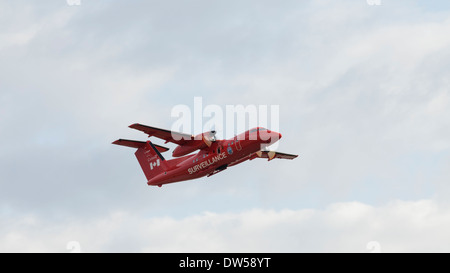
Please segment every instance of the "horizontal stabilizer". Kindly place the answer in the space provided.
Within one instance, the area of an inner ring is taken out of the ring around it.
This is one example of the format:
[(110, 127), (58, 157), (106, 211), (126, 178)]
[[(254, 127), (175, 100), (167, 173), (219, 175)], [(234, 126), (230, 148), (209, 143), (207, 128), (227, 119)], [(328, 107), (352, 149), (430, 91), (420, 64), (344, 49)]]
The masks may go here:
[[(133, 148), (140, 148), (145, 147), (145, 146), (147, 142), (132, 140), (123, 139), (119, 139), (111, 143), (113, 144), (130, 147)], [(169, 148), (154, 144), (153, 144), (158, 151), (160, 152), (164, 152), (169, 150)]]
[(150, 137), (152, 136), (165, 140), (167, 144), (167, 142), (171, 142), (180, 145), (184, 144), (187, 141), (195, 139), (193, 135), (162, 129), (158, 128), (140, 124), (136, 123), (129, 126), (129, 128), (135, 129), (143, 132), (146, 133)]

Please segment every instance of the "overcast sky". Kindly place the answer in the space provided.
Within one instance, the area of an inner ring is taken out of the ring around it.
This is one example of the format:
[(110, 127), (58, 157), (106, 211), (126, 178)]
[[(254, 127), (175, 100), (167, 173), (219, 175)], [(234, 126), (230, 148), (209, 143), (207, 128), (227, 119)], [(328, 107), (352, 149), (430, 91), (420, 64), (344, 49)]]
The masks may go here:
[[(0, 1), (0, 252), (68, 252), (67, 243), (77, 241), (84, 252), (171, 252), (175, 251), (216, 252), (369, 252), (368, 243), (375, 242), (383, 252), (450, 251), (450, 58), (450, 1), (382, 0), (380, 6), (368, 5), (366, 0), (272, 1), (131, 1), (80, 0), (80, 5), (68, 5), (66, 0), (41, 1)], [(211, 177), (159, 187), (149, 187), (131, 149), (110, 144), (117, 138), (146, 140), (146, 135), (126, 126), (136, 122), (169, 129), (177, 118), (171, 117), (171, 109), (179, 103), (193, 107), (195, 97), (202, 97), (203, 104), (225, 105), (279, 105), (281, 140), (277, 150), (301, 155), (296, 160), (252, 160)]]

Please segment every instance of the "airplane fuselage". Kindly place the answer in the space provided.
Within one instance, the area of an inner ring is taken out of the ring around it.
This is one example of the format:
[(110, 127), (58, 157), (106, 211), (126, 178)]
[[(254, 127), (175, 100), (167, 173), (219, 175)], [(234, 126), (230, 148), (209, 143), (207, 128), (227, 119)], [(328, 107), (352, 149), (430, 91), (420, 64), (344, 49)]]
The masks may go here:
[(241, 134), (231, 139), (214, 141), (208, 149), (201, 149), (198, 153), (169, 160), (168, 168), (164, 171), (151, 178), (147, 183), (149, 185), (156, 185), (160, 186), (164, 184), (199, 178), (205, 176), (209, 176), (226, 169), (229, 165), (235, 165), (250, 159), (250, 156), (264, 147), (261, 146), (273, 144), (281, 138), (281, 134), (276, 132), (267, 130), (263, 131), (258, 131), (258, 127)]
[[(153, 186), (161, 186), (165, 184), (195, 179), (206, 176), (210, 176), (222, 171), (230, 167), (255, 158), (265, 158), (269, 160), (276, 158), (287, 159), (291, 160), (297, 157), (298, 155), (266, 150), (266, 147), (276, 142), (281, 138), (281, 134), (262, 127), (258, 127), (254, 128), (227, 140), (216, 140), (214, 131), (205, 132), (195, 136), (189, 134), (177, 132), (136, 123), (128, 127), (144, 132), (150, 137), (155, 137), (178, 145), (172, 152), (173, 159), (167, 160), (161, 153), (167, 152), (169, 148), (152, 143), (150, 140), (143, 141), (124, 139), (118, 139), (111, 144), (124, 146), (136, 149), (135, 155), (147, 180), (147, 184)], [(190, 153), (199, 150), (194, 154)]]

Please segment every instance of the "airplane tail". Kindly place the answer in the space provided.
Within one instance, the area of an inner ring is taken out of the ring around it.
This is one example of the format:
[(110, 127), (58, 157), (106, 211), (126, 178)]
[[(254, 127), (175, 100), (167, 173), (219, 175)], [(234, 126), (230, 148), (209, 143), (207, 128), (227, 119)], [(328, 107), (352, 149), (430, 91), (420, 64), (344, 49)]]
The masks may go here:
[(113, 144), (125, 146), (130, 147), (137, 148), (135, 155), (148, 181), (153, 177), (163, 172), (167, 171), (168, 167), (167, 161), (165, 159), (160, 153), (169, 150), (169, 149), (165, 147), (153, 144), (151, 141), (144, 142), (132, 140), (119, 139), (113, 142)]

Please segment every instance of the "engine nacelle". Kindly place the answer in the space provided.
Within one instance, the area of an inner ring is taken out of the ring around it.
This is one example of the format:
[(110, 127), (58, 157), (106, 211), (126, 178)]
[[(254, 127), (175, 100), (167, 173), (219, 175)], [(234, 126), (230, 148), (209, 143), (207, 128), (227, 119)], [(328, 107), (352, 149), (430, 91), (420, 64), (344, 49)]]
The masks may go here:
[(213, 141), (214, 143), (215, 139), (215, 131), (212, 131), (208, 132), (196, 135), (193, 140), (189, 140), (184, 144), (177, 146), (174, 150), (172, 154), (173, 157), (178, 157), (186, 155), (199, 149), (204, 149), (202, 148), (210, 147)]
[(183, 156), (195, 151), (196, 150), (203, 148), (203, 146), (207, 146), (206, 145), (203, 141), (199, 140), (196, 140), (192, 141), (187, 144), (180, 145), (175, 148), (172, 154), (174, 158), (175, 157), (178, 157)]

